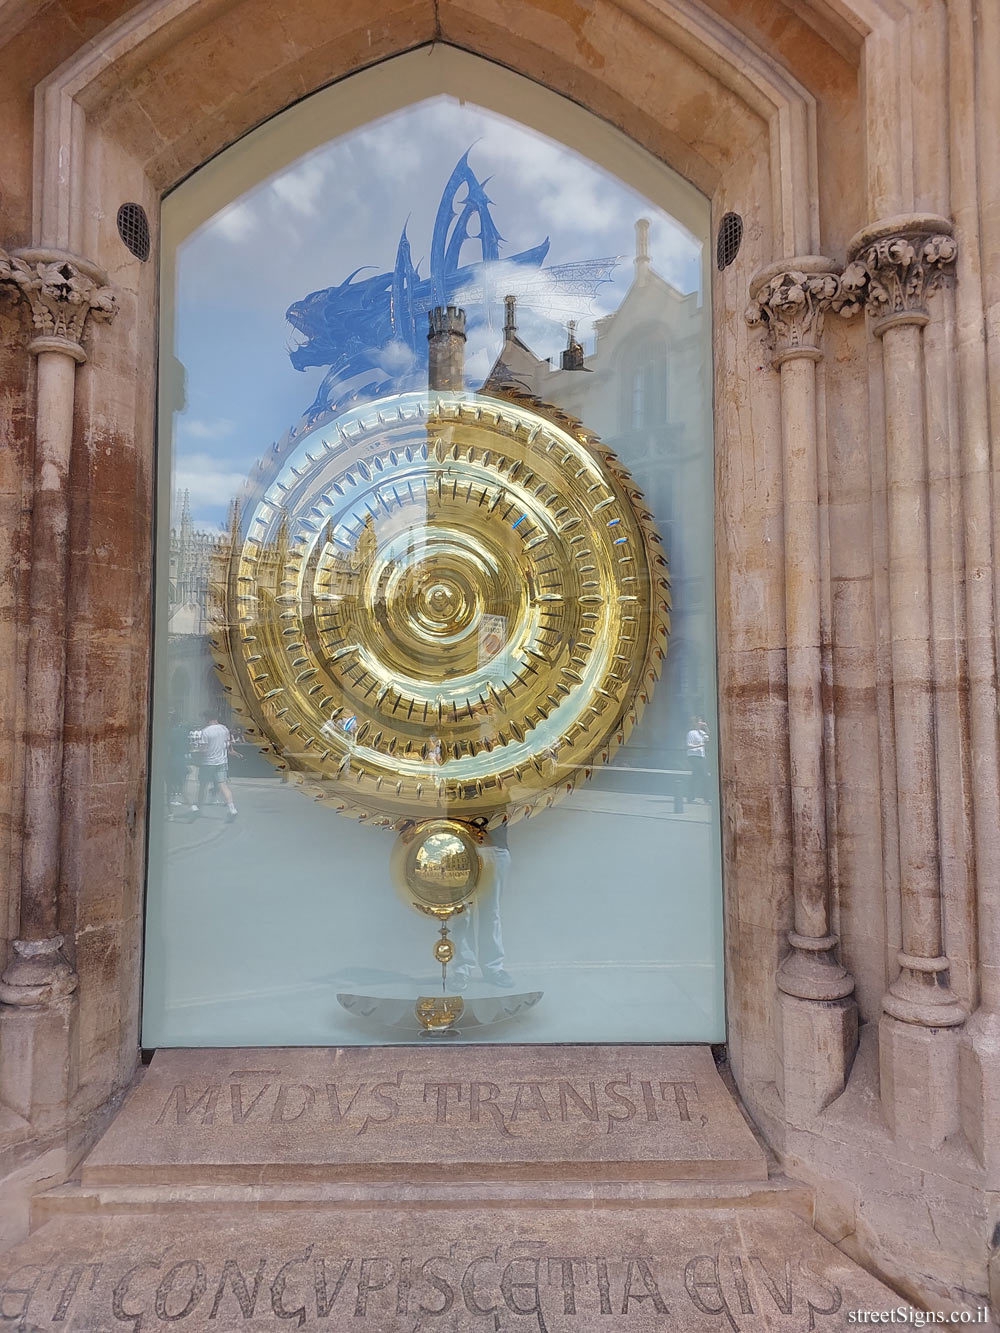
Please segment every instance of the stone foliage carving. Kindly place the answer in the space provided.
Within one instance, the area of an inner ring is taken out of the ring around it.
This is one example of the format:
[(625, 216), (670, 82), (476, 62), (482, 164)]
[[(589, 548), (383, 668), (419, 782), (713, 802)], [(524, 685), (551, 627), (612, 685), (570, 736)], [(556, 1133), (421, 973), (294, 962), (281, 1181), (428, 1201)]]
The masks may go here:
[(9, 285), (29, 302), (35, 332), (39, 337), (61, 338), (80, 345), (89, 315), (101, 320), (110, 320), (116, 314), (117, 302), (113, 289), (100, 283), (67, 257), (42, 255), (38, 253), (11, 256), (0, 249), (0, 283)]
[(927, 299), (953, 269), (957, 253), (957, 243), (952, 237), (940, 234), (897, 234), (878, 239), (862, 249), (843, 274), (842, 286), (854, 301), (866, 305), (873, 320), (908, 314), (925, 314)]
[(746, 321), (753, 327), (762, 326), (769, 332), (778, 351), (786, 353), (800, 349), (812, 351), (818, 348), (826, 312), (831, 309), (847, 318), (862, 308), (854, 292), (845, 290), (840, 276), (834, 272), (808, 273), (790, 268), (775, 275), (758, 291), (745, 312)]
[(902, 316), (926, 317), (927, 298), (953, 272), (958, 243), (949, 235), (917, 229), (878, 238), (862, 246), (841, 274), (831, 271), (807, 272), (791, 264), (788, 269), (776, 273), (754, 291), (745, 315), (749, 325), (765, 327), (779, 355), (817, 351), (826, 313), (831, 310), (847, 319), (866, 309), (873, 320), (880, 321)]

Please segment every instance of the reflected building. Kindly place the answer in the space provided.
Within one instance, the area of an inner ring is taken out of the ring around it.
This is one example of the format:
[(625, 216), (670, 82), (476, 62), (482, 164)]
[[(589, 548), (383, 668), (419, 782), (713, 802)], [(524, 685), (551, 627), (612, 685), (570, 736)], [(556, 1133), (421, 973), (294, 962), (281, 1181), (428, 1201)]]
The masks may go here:
[[(558, 364), (537, 354), (518, 334), (516, 298), (506, 297), (502, 347), (482, 387), (484, 393), (524, 392), (585, 422), (627, 465), (656, 516), (671, 574), (671, 634), (661, 687), (652, 694), (646, 725), (631, 740), (610, 767), (636, 770), (642, 789), (671, 791), (679, 771), (685, 771), (684, 738), (689, 716), (713, 711), (715, 684), (712, 662), (713, 605), (704, 570), (712, 568), (712, 533), (674, 520), (677, 508), (709, 513), (711, 485), (711, 439), (706, 436), (708, 389), (701, 337), (702, 304), (698, 292), (682, 293), (654, 269), (649, 259), (649, 220), (636, 221), (632, 281), (618, 308), (595, 322), (595, 346), (588, 356), (572, 324)], [(206, 709), (215, 709), (228, 721), (229, 709), (214, 668), (209, 644), (211, 563), (227, 550), (227, 534), (194, 529), (187, 490), (176, 497), (180, 520), (170, 531), (168, 632), (170, 648), (169, 706), (186, 719), (198, 720)], [(597, 784), (620, 785), (620, 776), (598, 772)]]
[(230, 712), (213, 665), (209, 643), (210, 623), (210, 592), (212, 561), (226, 550), (227, 534), (195, 528), (192, 520), (189, 493), (185, 490), (177, 495), (176, 509), (181, 517), (169, 532), (167, 634), (170, 668), (167, 684), (168, 707), (176, 712), (182, 722), (196, 725), (207, 710), (217, 712), (221, 720), (228, 722)]
[[(587, 356), (571, 323), (566, 347), (557, 364), (536, 354), (518, 335), (516, 299), (506, 297), (503, 346), (484, 385), (484, 392), (522, 391), (554, 405), (587, 424), (626, 464), (654, 512), (670, 567), (672, 600), (671, 635), (661, 687), (654, 692), (648, 714), (650, 721), (615, 760), (613, 767), (674, 771), (684, 767), (684, 737), (690, 715), (709, 714), (714, 707), (715, 684), (712, 649), (714, 630), (713, 590), (707, 573), (712, 567), (712, 531), (674, 520), (682, 510), (708, 513), (712, 482), (707, 373), (701, 331), (703, 308), (698, 292), (683, 294), (652, 267), (649, 252), (649, 221), (637, 220), (633, 281), (618, 308), (595, 322), (595, 349)], [(645, 773), (651, 788), (658, 785), (652, 773)], [(616, 779), (597, 773), (598, 784)]]

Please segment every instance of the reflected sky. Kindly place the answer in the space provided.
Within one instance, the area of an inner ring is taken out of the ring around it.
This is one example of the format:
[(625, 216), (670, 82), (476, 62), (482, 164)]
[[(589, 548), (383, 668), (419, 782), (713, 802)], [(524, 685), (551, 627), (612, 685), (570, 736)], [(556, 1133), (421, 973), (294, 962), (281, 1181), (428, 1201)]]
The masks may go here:
[[(620, 255), (609, 281), (569, 312), (564, 298), (518, 311), (519, 334), (540, 356), (557, 358), (565, 343), (564, 320), (575, 316), (585, 349), (592, 351), (595, 320), (617, 308), (633, 277), (634, 225), (639, 216), (649, 218), (651, 265), (683, 294), (699, 290), (702, 244), (679, 224), (619, 180), (562, 145), (497, 114), (440, 95), (373, 123), (309, 154), (238, 199), (188, 237), (177, 253), (175, 355), (185, 368), (187, 408), (175, 417), (173, 491), (189, 490), (195, 527), (214, 529), (225, 521), (227, 506), (253, 464), (311, 404), (325, 373), (322, 366), (296, 372), (288, 357), (299, 338), (285, 320), (285, 309), (312, 291), (338, 284), (363, 265), (372, 273), (392, 270), (402, 227), (406, 225), (414, 263), (426, 277), (435, 212), (452, 168), (471, 144), (469, 163), (492, 199), (492, 216), (503, 238), (501, 258), (550, 239), (545, 267)], [(502, 310), (469, 344), (467, 367), (471, 382), (484, 379), (501, 343)], [(461, 255), (464, 263), (480, 258), (472, 240)]]

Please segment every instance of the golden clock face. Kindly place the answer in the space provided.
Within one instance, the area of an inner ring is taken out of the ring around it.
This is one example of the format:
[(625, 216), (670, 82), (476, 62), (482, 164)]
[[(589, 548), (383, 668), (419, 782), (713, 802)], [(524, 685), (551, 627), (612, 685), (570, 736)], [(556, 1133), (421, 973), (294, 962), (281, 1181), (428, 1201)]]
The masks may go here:
[(219, 622), (213, 643), (218, 668), (247, 732), (315, 796), (344, 813), (392, 828), (443, 815), (489, 827), (547, 807), (607, 759), (628, 735), (659, 675), (669, 628), (669, 579), (658, 536), (641, 494), (614, 455), (571, 419), (536, 404), (455, 392), (403, 394), (363, 406), (301, 432), (264, 465), (238, 513), (217, 588)]

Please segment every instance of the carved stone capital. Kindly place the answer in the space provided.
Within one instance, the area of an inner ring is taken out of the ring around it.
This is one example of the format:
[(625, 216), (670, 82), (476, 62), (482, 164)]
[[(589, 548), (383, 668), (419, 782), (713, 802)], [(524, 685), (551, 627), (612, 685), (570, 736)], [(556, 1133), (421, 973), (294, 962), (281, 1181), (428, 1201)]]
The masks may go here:
[(843, 275), (843, 284), (867, 310), (874, 323), (874, 331), (879, 334), (896, 324), (925, 324), (928, 319), (927, 298), (953, 271), (958, 249), (949, 220), (931, 215), (909, 215), (890, 219), (865, 229), (851, 243), (849, 250), (851, 261)]
[(21, 1007), (33, 1007), (44, 1006), (64, 998), (77, 988), (78, 979), (72, 967), (63, 954), (64, 936), (57, 935), (43, 940), (13, 940), (12, 945), (14, 956), (0, 978), (0, 1003)]
[(113, 318), (117, 309), (117, 299), (102, 270), (86, 261), (63, 252), (46, 250), (20, 250), (11, 255), (0, 249), (0, 285), (6, 285), (24, 297), (29, 306), (36, 337), (30, 349), (35, 352), (57, 350), (82, 361), (82, 340), (89, 317), (106, 321)]
[(774, 363), (778, 365), (797, 356), (817, 360), (821, 358), (820, 343), (826, 312), (831, 309), (848, 317), (861, 307), (844, 296), (840, 277), (832, 260), (819, 256), (801, 256), (773, 265), (757, 274), (750, 284), (751, 301), (744, 315), (752, 327), (763, 326), (768, 332), (774, 351)]

